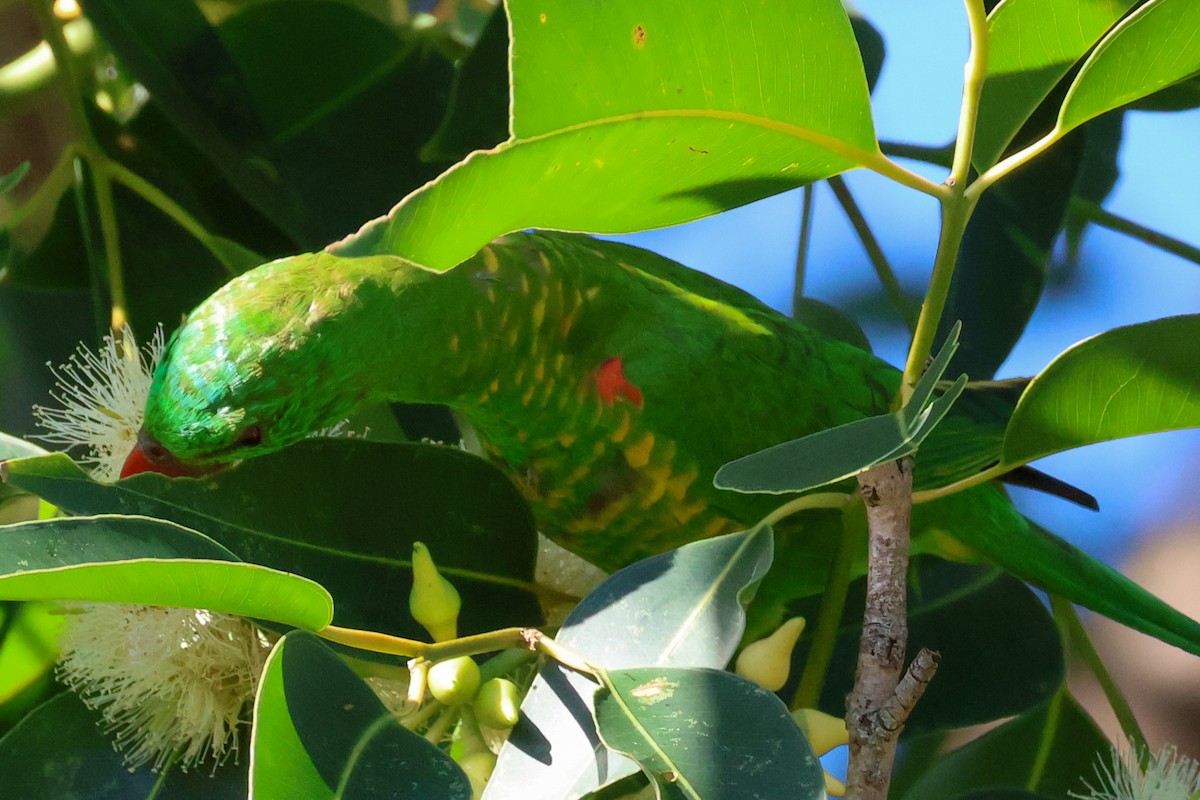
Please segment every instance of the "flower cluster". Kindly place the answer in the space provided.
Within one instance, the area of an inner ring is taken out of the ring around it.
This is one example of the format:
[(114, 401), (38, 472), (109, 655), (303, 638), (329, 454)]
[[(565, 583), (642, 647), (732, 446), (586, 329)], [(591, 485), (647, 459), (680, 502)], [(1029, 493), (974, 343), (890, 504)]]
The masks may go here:
[(58, 668), (59, 680), (78, 693), (89, 707), (99, 710), (131, 768), (149, 764), (158, 770), (173, 758), (185, 769), (205, 762), (210, 756), (218, 765), (238, 749), (238, 726), (245, 721), (271, 644), (270, 637), (244, 618), (194, 609), (98, 603), (68, 606), (68, 622), (60, 639), (62, 651)]
[(34, 416), (47, 433), (40, 436), (46, 442), (87, 449), (80, 461), (92, 465), (92, 474), (97, 480), (116, 481), (125, 458), (133, 448), (144, 417), (144, 408), (155, 369), (164, 349), (164, 332), (159, 326), (148, 345), (139, 352), (129, 329), (125, 328), (120, 337), (106, 336), (101, 350), (94, 352), (82, 344), (66, 363), (52, 370), (59, 388), (50, 394), (60, 407), (34, 406)]
[(1088, 794), (1070, 793), (1076, 800), (1197, 800), (1200, 796), (1200, 762), (1178, 753), (1174, 747), (1167, 746), (1161, 749), (1155, 756), (1142, 758), (1136, 748), (1114, 749), (1108, 762), (1101, 762), (1096, 768), (1098, 783), (1094, 786), (1085, 780)]

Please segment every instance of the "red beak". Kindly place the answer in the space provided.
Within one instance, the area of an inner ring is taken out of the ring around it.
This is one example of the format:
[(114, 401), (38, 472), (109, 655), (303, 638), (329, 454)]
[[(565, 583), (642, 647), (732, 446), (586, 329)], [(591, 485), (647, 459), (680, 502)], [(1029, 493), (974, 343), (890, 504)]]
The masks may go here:
[(154, 472), (170, 477), (178, 477), (182, 476), (195, 477), (211, 472), (212, 468), (200, 467), (184, 463), (143, 430), (139, 432), (137, 442), (125, 461), (119, 477), (124, 478), (146, 472)]

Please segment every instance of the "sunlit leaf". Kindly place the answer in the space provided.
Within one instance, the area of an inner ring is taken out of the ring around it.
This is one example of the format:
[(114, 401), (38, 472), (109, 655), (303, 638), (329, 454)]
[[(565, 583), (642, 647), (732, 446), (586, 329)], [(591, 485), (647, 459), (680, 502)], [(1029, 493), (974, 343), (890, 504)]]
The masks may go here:
[(1114, 0), (1110, 2), (1079, 2), (1075, 0), (1007, 0), (996, 7), (988, 18), (989, 44), (988, 70), (981, 98), (973, 159), (977, 168), (984, 169), (997, 161), (1014, 136), (1041, 102), (1067, 73), (1122, 16), (1136, 4), (1136, 0)]
[[(653, 665), (721, 668), (731, 658), (746, 625), (742, 597), (747, 586), (762, 578), (771, 561), (772, 539), (770, 529), (761, 529), (705, 540), (639, 562), (613, 574), (574, 609), (554, 639), (564, 646), (608, 669)], [(546, 797), (577, 796), (637, 770), (632, 762), (606, 749), (598, 738), (590, 717), (596, 683), (553, 664), (547, 664), (534, 682), (521, 708), (521, 720), (503, 749), (485, 797), (505, 800), (536, 784)]]
[(663, 226), (712, 214), (868, 163), (878, 157), (863, 66), (845, 11), (837, 0), (728, 5), (689, 3), (652, 4), (626, 0), (581, 5), (569, 0), (506, 5), (511, 20), (512, 138), (495, 149), (475, 153), (337, 247), (344, 256), (389, 251), (436, 269), (446, 269), (464, 260), (497, 235), (531, 227), (614, 233)]
[(1200, 426), (1200, 351), (1187, 345), (1200, 339), (1200, 314), (1168, 318), (1114, 329), (1079, 343), (1061, 354), (1029, 384), (1014, 413), (1005, 439), (1004, 461), (1015, 466), (1059, 451), (1118, 438)]
[(419, 735), (404, 728), (358, 676), (314, 636), (299, 632), (286, 635), (276, 646), (268, 660), (255, 703), (250, 776), (252, 796), (268, 798), (302, 797), (308, 800), (337, 797), (351, 800), (389, 796), (400, 787), (405, 797), (427, 797), (442, 800), (467, 800), (472, 796), (468, 780), (451, 758)]
[(1195, 42), (1196, 31), (1200, 28), (1200, 5), (1190, 0), (1150, 0), (1111, 31), (1090, 56), (1075, 79), (1061, 110), (1057, 129), (1065, 132), (1100, 114), (1147, 96), (1200, 71), (1200, 49)]
[(609, 747), (632, 756), (656, 782), (661, 798), (695, 800), (738, 800), (753, 796), (825, 800), (824, 771), (786, 707), (775, 694), (737, 675), (720, 670), (647, 667), (606, 672), (603, 687), (597, 691), (595, 713), (600, 736)]
[(267, 620), (313, 630), (326, 626), (332, 617), (332, 599), (321, 586), (305, 578), (238, 561), (232, 553), (202, 534), (170, 522), (142, 517), (112, 516), (58, 518), (0, 527), (0, 600), (60, 600), (138, 604), (198, 608)]
[(379, 443), (355, 439), (308, 440), (280, 453), (252, 460), (203, 480), (167, 479), (149, 472), (115, 484), (94, 483), (63, 455), (8, 463), (9, 482), (75, 513), (131, 512), (170, 520), (207, 533), (243, 559), (318, 580), (337, 598), (337, 624), (417, 637), (425, 633), (407, 614), (413, 541), (425, 541), (439, 567), (462, 594), (464, 603), (458, 629), (464, 634), (508, 626), (539, 624), (541, 615), (532, 581), (537, 537), (528, 507), (506, 476), (482, 460), (454, 448), (422, 444)]

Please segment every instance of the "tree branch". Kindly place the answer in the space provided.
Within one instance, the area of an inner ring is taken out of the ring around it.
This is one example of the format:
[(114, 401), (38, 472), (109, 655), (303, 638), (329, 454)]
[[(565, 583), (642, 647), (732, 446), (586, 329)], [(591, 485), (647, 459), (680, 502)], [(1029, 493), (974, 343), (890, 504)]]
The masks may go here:
[(908, 458), (876, 466), (858, 476), (860, 490), (866, 505), (869, 533), (867, 596), (855, 685), (848, 699), (847, 724), (850, 736), (850, 758), (847, 779), (847, 797), (856, 800), (886, 800), (898, 738), (905, 721), (937, 667), (937, 655), (924, 650), (902, 678), (907, 639), (906, 594), (912, 499), (912, 460)]

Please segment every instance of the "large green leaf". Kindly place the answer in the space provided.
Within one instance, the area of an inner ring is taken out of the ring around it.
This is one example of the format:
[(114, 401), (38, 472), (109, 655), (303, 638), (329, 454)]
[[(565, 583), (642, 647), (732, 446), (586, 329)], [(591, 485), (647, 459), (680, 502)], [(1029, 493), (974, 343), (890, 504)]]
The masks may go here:
[[(747, 586), (761, 579), (771, 562), (772, 536), (769, 529), (758, 529), (697, 542), (642, 561), (616, 572), (579, 603), (564, 623), (555, 640), (607, 669), (641, 666), (723, 667), (738, 646), (745, 623), (742, 597)], [(521, 720), (502, 751), (485, 797), (502, 799), (521, 795), (527, 787), (536, 785), (545, 797), (577, 796), (637, 770), (632, 762), (606, 749), (598, 739), (590, 717), (596, 684), (551, 662), (542, 669), (521, 706)]]
[[(941, 653), (942, 661), (937, 673), (905, 727), (906, 734), (979, 724), (1023, 712), (1048, 698), (1064, 680), (1064, 663), (1057, 629), (1042, 603), (1028, 587), (994, 567), (966, 566), (928, 557), (916, 557), (908, 589), (909, 652), (925, 647)], [(852, 688), (862, 627), (865, 578), (851, 585), (819, 707), (839, 717), (844, 713), (846, 696)], [(816, 619), (820, 598), (811, 598), (790, 607), (789, 614)], [(807, 630), (793, 654), (797, 667), (803, 664), (812, 649), (812, 635)], [(798, 680), (800, 669), (794, 669), (793, 682)]]
[(1061, 110), (1057, 130), (1063, 133), (1105, 112), (1142, 98), (1200, 72), (1200, 49), (1195, 42), (1196, 31), (1200, 28), (1200, 5), (1190, 0), (1150, 0), (1111, 31), (1087, 60), (1074, 81)]
[(538, 624), (541, 614), (532, 580), (537, 539), (530, 511), (509, 480), (486, 462), (453, 448), (430, 445), (368, 442), (358, 439), (309, 440), (280, 453), (247, 462), (203, 480), (169, 479), (147, 473), (113, 485), (93, 482), (64, 456), (9, 462), (8, 481), (77, 514), (119, 511), (167, 519), (205, 532), (245, 560), (310, 577), (329, 589), (337, 599), (337, 623), (420, 638), (427, 634), (407, 615), (413, 541), (425, 541), (439, 566), (464, 597), (459, 631), (465, 634), (514, 625)]
[(1187, 315), (1113, 329), (1078, 344), (1059, 355), (1025, 390), (1011, 419), (1004, 443), (1004, 461), (1015, 466), (1055, 452), (1118, 438), (1200, 426), (1200, 350), (1185, 345), (1200, 340), (1200, 315)]
[(468, 800), (471, 796), (470, 782), (449, 756), (417, 734), (403, 728), (370, 688), (324, 644), (308, 633), (298, 632), (285, 635), (269, 656), (255, 703), (250, 775), (251, 793), (258, 798), (351, 799), (401, 796), (442, 800)]
[(913, 453), (945, 417), (966, 386), (966, 376), (962, 375), (936, 399), (931, 398), (957, 347), (960, 326), (956, 324), (950, 331), (942, 348), (919, 381), (909, 402), (895, 413), (869, 417), (779, 444), (725, 464), (717, 472), (713, 480), (715, 487), (746, 493), (783, 494), (801, 492), (838, 482), (878, 465)]
[(824, 770), (785, 706), (775, 694), (737, 675), (720, 670), (647, 667), (607, 672), (594, 702), (598, 732), (608, 747), (632, 756), (655, 781), (660, 797), (675, 800), (738, 800), (753, 796), (825, 800)]
[(64, 693), (45, 703), (31, 713), (0, 740), (0, 783), (5, 798), (28, 800), (242, 800), (247, 796), (246, 768), (232, 760), (217, 768), (202, 767), (186, 772), (172, 768), (158, 774), (145, 767), (131, 771), (100, 726), (98, 714), (87, 709), (75, 694)]
[(1001, 491), (993, 485), (981, 485), (913, 507), (913, 529), (925, 535), (914, 538), (913, 546), (935, 554), (944, 552), (935, 533), (940, 530), (971, 550), (1004, 568), (1008, 573), (1046, 591), (1087, 607), (1116, 621), (1195, 654), (1200, 654), (1200, 623), (1184, 615), (1120, 573), (1020, 515)]
[(1083, 792), (1085, 779), (1092, 779), (1098, 759), (1109, 752), (1110, 745), (1096, 725), (1065, 691), (1060, 691), (1044, 703), (942, 758), (937, 765), (918, 780), (904, 796), (905, 800), (949, 800), (961, 797), (977, 798), (990, 796), (979, 792), (986, 789), (1018, 788), (1050, 797), (1066, 797), (1068, 792)]
[(981, 95), (973, 162), (981, 171), (996, 162), (1020, 128), (1061, 79), (1126, 12), (1136, 4), (1138, 0), (1111, 0), (1081, 3), (1076, 0), (1007, 0), (996, 7), (988, 18), (989, 44), (987, 74)]
[(435, 269), (446, 269), (464, 260), (497, 235), (531, 227), (613, 233), (669, 225), (709, 215), (879, 159), (871, 118), (867, 82), (846, 12), (838, 0), (778, 0), (748, 4), (652, 3), (618, 0), (581, 4), (568, 0), (507, 4), (511, 25), (512, 120), (510, 140), (492, 150), (475, 153), (337, 247), (342, 255), (393, 252)]
[(308, 579), (253, 564), (239, 562), (231, 552), (202, 534), (167, 521), (142, 517), (109, 515), (105, 516), (60, 518), (15, 524), (0, 528), (0, 600), (63, 600), (154, 605), (205, 609), (277, 622), (316, 631), (328, 624), (333, 615), (332, 599), (322, 587)]

